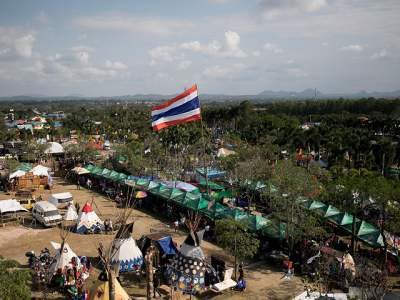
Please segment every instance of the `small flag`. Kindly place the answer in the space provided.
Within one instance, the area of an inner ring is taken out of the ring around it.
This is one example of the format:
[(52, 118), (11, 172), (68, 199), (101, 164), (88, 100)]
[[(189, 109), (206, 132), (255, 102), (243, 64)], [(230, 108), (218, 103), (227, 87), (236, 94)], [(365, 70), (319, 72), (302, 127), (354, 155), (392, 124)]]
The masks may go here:
[(151, 112), (152, 122), (152, 126), (154, 131), (158, 131), (164, 128), (182, 123), (200, 120), (201, 119), (200, 106), (197, 90), (197, 86), (195, 85), (183, 93), (168, 101), (158, 106), (153, 107)]

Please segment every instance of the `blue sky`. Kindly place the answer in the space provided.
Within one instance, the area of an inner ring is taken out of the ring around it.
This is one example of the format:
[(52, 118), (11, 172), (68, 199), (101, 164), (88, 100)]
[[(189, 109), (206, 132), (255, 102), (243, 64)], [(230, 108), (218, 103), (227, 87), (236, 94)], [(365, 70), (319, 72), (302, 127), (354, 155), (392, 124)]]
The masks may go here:
[(27, 94), (41, 94), (59, 96), (79, 93), (88, 96), (104, 96), (143, 93), (176, 93), (197, 82), (201, 93), (254, 94), (266, 90), (301, 90), (314, 87), (324, 92), (388, 91), (400, 89), (400, 0), (233, 0), (161, 1), (38, 1), (2, 0), (0, 4), (0, 96)]

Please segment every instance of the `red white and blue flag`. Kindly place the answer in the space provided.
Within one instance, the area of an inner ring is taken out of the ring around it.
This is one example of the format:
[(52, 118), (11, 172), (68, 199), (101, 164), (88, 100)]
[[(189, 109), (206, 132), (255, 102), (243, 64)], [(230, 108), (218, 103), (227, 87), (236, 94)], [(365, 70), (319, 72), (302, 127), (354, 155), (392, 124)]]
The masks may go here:
[(152, 126), (154, 131), (158, 131), (164, 128), (178, 124), (183, 123), (200, 120), (201, 119), (200, 106), (198, 95), (197, 86), (193, 84), (193, 86), (181, 94), (172, 99), (167, 101), (161, 105), (153, 107), (151, 112), (152, 122)]

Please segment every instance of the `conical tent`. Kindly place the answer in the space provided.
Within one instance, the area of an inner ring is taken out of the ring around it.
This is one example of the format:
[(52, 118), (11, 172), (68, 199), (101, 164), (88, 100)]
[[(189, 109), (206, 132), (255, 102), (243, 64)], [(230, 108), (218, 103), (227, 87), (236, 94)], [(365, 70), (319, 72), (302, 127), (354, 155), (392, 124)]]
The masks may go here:
[(111, 246), (110, 250), (110, 254), (111, 264), (114, 265), (119, 264), (119, 272), (128, 272), (135, 271), (140, 269), (143, 263), (143, 256), (141, 251), (136, 244), (136, 242), (131, 235), (133, 227), (133, 223), (124, 225), (120, 228)]
[[(88, 296), (89, 300), (110, 300), (109, 295), (109, 282), (107, 281), (97, 281), (92, 287), (89, 292)], [(131, 299), (129, 295), (127, 293), (122, 287), (116, 278), (114, 278), (113, 283), (113, 284), (115, 288), (115, 300), (127, 300)]]
[(61, 244), (51, 241), (51, 244), (56, 251), (56, 256), (55, 254), (54, 260), (50, 267), (50, 271), (51, 273), (55, 273), (58, 269), (64, 269), (64, 267), (69, 265), (70, 264), (73, 257), (75, 257), (77, 262), (79, 262), (79, 258), (78, 257), (66, 242), (64, 242)]
[(71, 203), (72, 204), (68, 205), (68, 209), (65, 215), (64, 216), (64, 220), (67, 221), (76, 221), (78, 219), (78, 215), (75, 206)]
[(191, 231), (182, 245), (178, 254), (174, 259), (173, 266), (175, 281), (178, 289), (187, 293), (192, 293), (200, 291), (205, 288), (205, 275), (207, 270), (207, 266), (204, 254), (200, 246), (200, 245), (204, 231), (196, 232)]
[(308, 209), (312, 210), (321, 209), (325, 209), (328, 207), (325, 204), (319, 201), (316, 200), (312, 202), (308, 208)]
[(253, 231), (256, 231), (261, 229), (268, 224), (268, 220), (263, 217), (258, 215), (250, 215), (243, 221), (248, 222), (249, 229)]
[(105, 229), (103, 223), (94, 211), (89, 203), (86, 203), (82, 209), (78, 217), (77, 224), (77, 232), (80, 233), (87, 233), (88, 231), (95, 232), (99, 232)]
[(327, 218), (332, 217), (332, 216), (341, 214), (341, 212), (336, 208), (330, 205), (329, 205), (325, 213), (324, 217)]
[(282, 222), (277, 219), (267, 219), (267, 223), (266, 225), (262, 227), (261, 232), (266, 236), (273, 238), (282, 240), (285, 239), (286, 235), (286, 223)]
[(359, 236), (372, 234), (379, 233), (379, 231), (376, 227), (371, 224), (364, 221), (362, 221), (360, 227), (359, 227), (357, 235)]

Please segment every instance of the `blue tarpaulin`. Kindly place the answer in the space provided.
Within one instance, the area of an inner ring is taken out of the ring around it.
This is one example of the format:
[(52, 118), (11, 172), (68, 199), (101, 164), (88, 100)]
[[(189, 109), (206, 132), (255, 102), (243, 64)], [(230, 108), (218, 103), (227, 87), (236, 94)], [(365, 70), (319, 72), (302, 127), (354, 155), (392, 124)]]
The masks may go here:
[(167, 236), (157, 240), (157, 241), (160, 246), (166, 255), (167, 254), (171, 254), (173, 255), (177, 253), (177, 250), (174, 244), (173, 244), (171, 236)]

